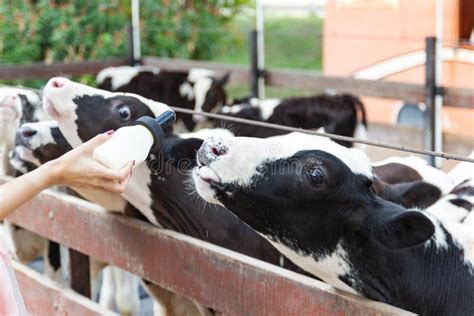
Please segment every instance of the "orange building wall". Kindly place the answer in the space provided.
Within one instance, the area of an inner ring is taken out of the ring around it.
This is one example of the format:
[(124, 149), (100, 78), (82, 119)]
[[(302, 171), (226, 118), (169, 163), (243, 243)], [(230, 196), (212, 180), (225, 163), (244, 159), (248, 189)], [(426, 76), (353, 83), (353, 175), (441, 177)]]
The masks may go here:
[[(326, 75), (349, 76), (355, 72), (366, 67), (397, 56), (425, 48), (425, 37), (435, 35), (435, 20), (436, 0), (328, 0), (326, 10), (326, 17), (324, 27), (323, 52), (323, 70)], [(445, 131), (474, 137), (474, 111), (462, 109), (443, 108), (443, 127)], [(443, 66), (443, 85), (454, 87), (474, 88), (474, 65), (468, 64), (446, 62)], [(443, 44), (450, 47), (457, 41), (458, 29), (458, 0), (444, 0), (444, 23)], [(391, 123), (395, 106), (399, 101), (374, 98), (364, 98), (367, 106), (369, 120), (379, 122)], [(424, 67), (420, 66), (385, 78), (389, 80), (422, 84), (424, 80)]]

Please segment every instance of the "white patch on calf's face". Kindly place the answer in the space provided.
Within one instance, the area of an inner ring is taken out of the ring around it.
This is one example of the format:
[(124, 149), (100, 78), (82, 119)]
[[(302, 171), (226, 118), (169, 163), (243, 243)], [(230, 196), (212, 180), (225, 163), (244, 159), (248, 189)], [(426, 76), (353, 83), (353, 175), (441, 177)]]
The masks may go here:
[(187, 80), (194, 83), (203, 78), (214, 78), (215, 76), (215, 72), (211, 70), (202, 68), (191, 68), (188, 73), (188, 75)]
[(281, 242), (277, 242), (268, 237), (269, 236), (261, 235), (266, 239), (281, 253), (288, 258), (299, 267), (308, 272), (318, 277), (327, 283), (340, 290), (356, 295), (360, 295), (358, 292), (345, 283), (340, 280), (339, 277), (344, 276), (348, 277), (351, 273), (351, 268), (347, 258), (347, 254), (339, 243), (337, 247), (331, 254), (320, 258), (315, 258), (309, 254), (304, 254), (292, 249)]
[(212, 85), (212, 79), (210, 78), (204, 77), (206, 78), (201, 78), (195, 82), (194, 86), (195, 106), (194, 110), (198, 112), (202, 112), (202, 108), (205, 102), (207, 94)]
[[(352, 148), (347, 148), (337, 144), (327, 138), (299, 133), (292, 133), (281, 136), (276, 136), (264, 139), (241, 137), (223, 138), (218, 140), (219, 144), (227, 148), (226, 154), (220, 156), (208, 165), (219, 175), (223, 183), (235, 182), (245, 187), (251, 185), (251, 180), (253, 176), (258, 174), (257, 167), (263, 163), (291, 157), (296, 153), (303, 150), (320, 150), (328, 153), (334, 156), (343, 162), (353, 173), (363, 175), (371, 179), (373, 175), (370, 163), (366, 155), (359, 150)], [(208, 145), (218, 141), (210, 139)]]
[(96, 79), (97, 84), (102, 84), (107, 78), (111, 78), (111, 86), (112, 90), (116, 90), (121, 87), (126, 85), (136, 76), (141, 72), (151, 72), (157, 75), (160, 71), (159, 68), (147, 66), (120, 66), (118, 67), (109, 67), (102, 70), (97, 74)]
[(45, 122), (26, 123), (21, 126), (23, 127), (27, 127), (37, 132), (31, 137), (28, 142), (29, 144), (29, 148), (33, 149), (33, 150), (38, 148), (47, 144), (57, 144), (52, 134), (52, 129), (58, 127), (58, 123), (55, 121), (43, 121)]

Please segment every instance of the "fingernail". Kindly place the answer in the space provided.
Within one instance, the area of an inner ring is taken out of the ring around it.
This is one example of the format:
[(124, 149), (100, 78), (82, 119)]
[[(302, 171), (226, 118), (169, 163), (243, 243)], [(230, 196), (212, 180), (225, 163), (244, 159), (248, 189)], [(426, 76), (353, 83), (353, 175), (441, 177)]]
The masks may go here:
[(110, 130), (105, 133), (108, 135), (112, 135), (114, 132), (114, 130)]

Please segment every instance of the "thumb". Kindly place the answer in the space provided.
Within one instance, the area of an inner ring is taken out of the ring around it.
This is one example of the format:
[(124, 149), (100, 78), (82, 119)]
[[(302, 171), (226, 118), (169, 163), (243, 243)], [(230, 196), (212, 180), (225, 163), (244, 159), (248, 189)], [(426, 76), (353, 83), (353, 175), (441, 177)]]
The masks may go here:
[(114, 132), (113, 130), (108, 131), (108, 132), (96, 135), (96, 136), (85, 143), (84, 144), (85, 150), (93, 152), (92, 151), (107, 141), (110, 140)]

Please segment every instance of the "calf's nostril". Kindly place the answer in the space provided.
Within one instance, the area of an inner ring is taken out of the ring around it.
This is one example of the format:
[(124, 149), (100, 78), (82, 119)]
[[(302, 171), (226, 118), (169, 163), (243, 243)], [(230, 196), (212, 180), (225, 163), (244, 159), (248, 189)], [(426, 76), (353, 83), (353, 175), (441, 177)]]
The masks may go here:
[(217, 147), (213, 146), (212, 148), (211, 146), (211, 151), (213, 155), (218, 156), (222, 156), (226, 154), (227, 153), (227, 149), (224, 147)]
[(54, 88), (62, 88), (64, 86), (64, 82), (63, 84), (60, 80), (53, 80), (52, 83), (51, 83)]
[(28, 138), (32, 137), (33, 136), (38, 132), (32, 129), (25, 129), (24, 131), (23, 129), (21, 133), (23, 137)]

